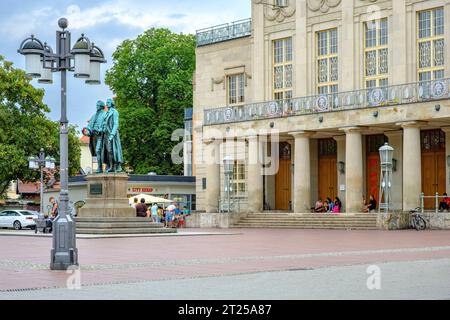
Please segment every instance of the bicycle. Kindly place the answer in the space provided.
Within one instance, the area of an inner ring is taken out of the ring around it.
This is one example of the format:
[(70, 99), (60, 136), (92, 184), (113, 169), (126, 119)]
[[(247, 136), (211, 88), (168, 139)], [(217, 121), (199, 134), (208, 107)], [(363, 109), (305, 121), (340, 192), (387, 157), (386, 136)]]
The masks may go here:
[(421, 208), (417, 208), (410, 211), (410, 226), (412, 229), (416, 229), (418, 231), (425, 230), (427, 225), (425, 219), (421, 216), (420, 211), (421, 213)]

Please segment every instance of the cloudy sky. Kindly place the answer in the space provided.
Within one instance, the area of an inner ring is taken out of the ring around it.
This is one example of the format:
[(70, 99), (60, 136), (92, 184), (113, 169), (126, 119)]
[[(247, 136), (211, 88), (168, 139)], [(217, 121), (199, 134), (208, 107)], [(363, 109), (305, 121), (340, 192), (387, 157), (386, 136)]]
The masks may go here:
[[(18, 47), (23, 39), (31, 34), (55, 48), (55, 34), (58, 18), (63, 16), (69, 19), (69, 28), (72, 33), (72, 42), (84, 32), (98, 46), (104, 50), (108, 63), (102, 66), (102, 81), (105, 70), (111, 67), (112, 60), (111, 56), (118, 44), (125, 39), (132, 39), (147, 29), (153, 27), (166, 27), (176, 32), (193, 33), (199, 29), (250, 17), (250, 1), (244, 0), (167, 0), (161, 1), (153, 0), (0, 0), (0, 55), (6, 56), (6, 60), (12, 61), (16, 67), (24, 68), (24, 59), (17, 51)], [(113, 95), (106, 85), (96, 86), (85, 85), (84, 81), (75, 79), (70, 75), (68, 85), (68, 107), (69, 121), (77, 125), (81, 128), (86, 125), (86, 121), (95, 110), (95, 104), (98, 99), (105, 99)], [(48, 117), (54, 120), (58, 120), (60, 114), (59, 75), (54, 75), (54, 85), (39, 85), (37, 81), (33, 81), (34, 86), (42, 87), (46, 89), (45, 101), (52, 110)]]

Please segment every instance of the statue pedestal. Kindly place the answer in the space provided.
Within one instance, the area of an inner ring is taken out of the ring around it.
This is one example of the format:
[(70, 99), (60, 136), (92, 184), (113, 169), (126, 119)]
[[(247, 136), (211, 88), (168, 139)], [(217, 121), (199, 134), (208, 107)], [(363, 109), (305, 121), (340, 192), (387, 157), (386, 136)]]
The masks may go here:
[(87, 181), (87, 190), (88, 194), (85, 205), (79, 211), (76, 220), (76, 228), (78, 234), (142, 234), (169, 233), (177, 233), (176, 229), (165, 229), (162, 224), (151, 222), (151, 219), (147, 218), (136, 217), (136, 212), (134, 208), (129, 205), (129, 201), (127, 197), (127, 191), (128, 175), (124, 173), (109, 173), (107, 174), (90, 175), (86, 177)]
[(127, 191), (128, 175), (123, 173), (116, 174), (114, 173), (107, 174), (89, 175), (86, 177), (87, 181), (87, 195), (86, 203), (79, 211), (78, 218), (95, 217), (111, 217), (109, 218), (126, 217), (132, 218), (136, 217), (135, 209), (129, 205), (129, 201), (127, 197)]

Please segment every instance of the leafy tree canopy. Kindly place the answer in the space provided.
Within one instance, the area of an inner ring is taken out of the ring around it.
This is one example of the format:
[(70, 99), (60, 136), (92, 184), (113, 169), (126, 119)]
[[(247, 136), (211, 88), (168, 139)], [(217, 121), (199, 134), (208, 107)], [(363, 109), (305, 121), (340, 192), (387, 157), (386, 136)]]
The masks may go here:
[(178, 143), (170, 140), (173, 131), (184, 127), (184, 108), (192, 108), (192, 79), (195, 67), (195, 37), (191, 35), (176, 34), (167, 29), (153, 28), (133, 40), (126, 40), (117, 49), (113, 55), (114, 65), (107, 73), (106, 82), (115, 93), (117, 106), (120, 113), (120, 131), (125, 162), (132, 167), (137, 174), (146, 174), (152, 171), (161, 174), (182, 174), (184, 166), (172, 164), (171, 159), (172, 148)]
[[(28, 157), (32, 155), (37, 156), (40, 149), (44, 148), (46, 154), (53, 156), (59, 164), (59, 124), (46, 118), (45, 113), (51, 111), (43, 102), (44, 90), (33, 87), (30, 80), (22, 70), (14, 68), (12, 63), (4, 60), (0, 55), (0, 195), (4, 193), (8, 187), (10, 182), (16, 179), (28, 182), (35, 181), (39, 178), (39, 173), (28, 169)], [(69, 138), (69, 154), (70, 174), (78, 173), (80, 166), (80, 145), (75, 128), (71, 126)]]

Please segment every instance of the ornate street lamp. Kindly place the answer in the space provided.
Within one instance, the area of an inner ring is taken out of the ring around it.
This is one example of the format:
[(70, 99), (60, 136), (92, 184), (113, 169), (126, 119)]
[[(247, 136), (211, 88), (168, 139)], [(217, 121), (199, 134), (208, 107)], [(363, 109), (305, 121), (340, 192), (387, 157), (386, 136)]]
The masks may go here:
[(52, 72), (61, 72), (61, 108), (60, 131), (60, 168), (61, 186), (58, 215), (54, 222), (53, 229), (53, 247), (51, 253), (51, 260), (50, 269), (55, 270), (66, 270), (72, 266), (78, 266), (78, 252), (76, 247), (75, 222), (69, 213), (68, 176), (68, 137), (67, 100), (67, 71), (74, 71), (75, 77), (85, 79), (88, 84), (100, 84), (100, 64), (106, 62), (102, 51), (83, 35), (77, 41), (71, 50), (71, 33), (66, 30), (69, 21), (65, 18), (60, 18), (58, 24), (62, 30), (56, 31), (56, 54), (51, 47), (32, 36), (24, 40), (21, 44), (18, 52), (24, 55), (26, 60), (26, 74), (34, 78), (40, 78), (40, 83), (53, 83)]
[(228, 206), (228, 213), (230, 213), (231, 209), (231, 200), (232, 184), (232, 180), (234, 168), (234, 159), (230, 156), (226, 156), (223, 160), (224, 167), (225, 183), (225, 188)]
[(40, 149), (39, 157), (32, 156), (28, 158), (29, 164), (29, 168), (33, 170), (37, 170), (40, 169), (40, 212), (43, 213), (44, 211), (44, 207), (43, 198), (44, 188), (43, 169), (45, 168), (50, 170), (54, 170), (55, 168), (55, 159), (49, 156), (45, 157), (44, 149)]
[(392, 183), (393, 161), (393, 157), (394, 149), (387, 143), (379, 149), (380, 157), (381, 173), (380, 178), (379, 213), (382, 209), (386, 213), (388, 213), (389, 209), (392, 208)]

